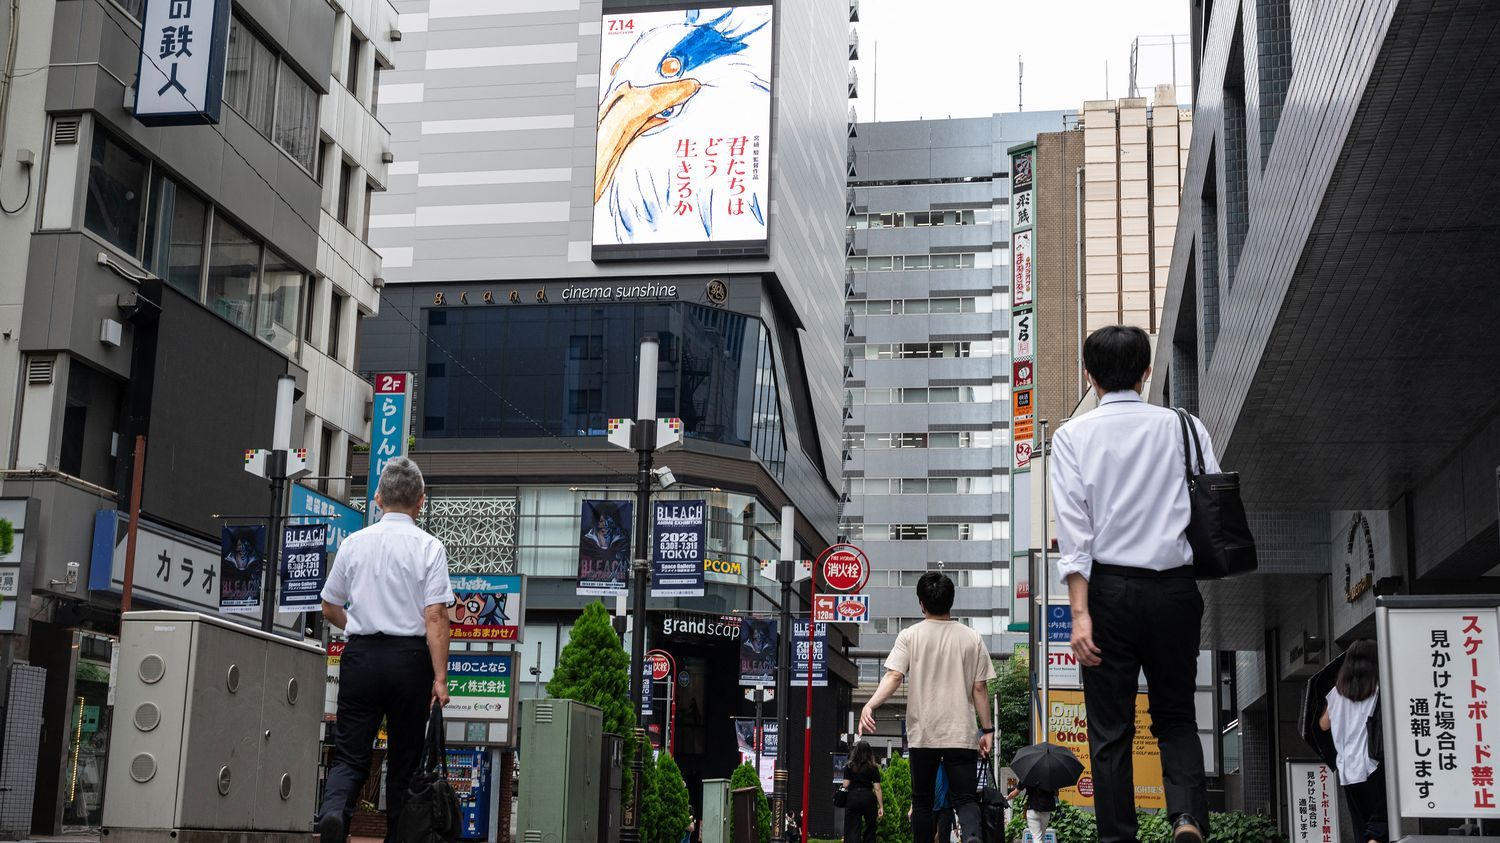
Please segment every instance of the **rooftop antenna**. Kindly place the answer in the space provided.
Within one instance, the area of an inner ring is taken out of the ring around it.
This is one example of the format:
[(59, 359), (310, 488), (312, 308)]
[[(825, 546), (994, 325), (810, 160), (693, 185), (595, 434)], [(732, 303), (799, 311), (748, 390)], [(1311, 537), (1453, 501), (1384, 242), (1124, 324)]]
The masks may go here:
[(1109, 90), (1109, 77), (1108, 60), (1106, 59), (1104, 63), (1105, 77), (1105, 98), (1106, 100), (1110, 99)]
[(1021, 55), (1018, 53), (1018, 112), (1024, 111), (1023, 101), (1024, 87), (1024, 62)]

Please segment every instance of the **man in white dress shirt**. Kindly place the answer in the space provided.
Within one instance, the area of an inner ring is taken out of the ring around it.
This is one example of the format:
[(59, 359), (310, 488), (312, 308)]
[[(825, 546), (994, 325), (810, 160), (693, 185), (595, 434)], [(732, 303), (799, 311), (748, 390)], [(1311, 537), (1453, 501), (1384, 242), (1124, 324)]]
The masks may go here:
[(404, 456), (390, 461), (380, 476), (375, 499), (383, 513), (380, 521), (345, 538), (321, 595), (323, 616), (349, 636), (341, 661), (337, 718), (334, 728), (333, 765), (327, 776), (319, 828), (321, 843), (342, 843), (370, 769), (373, 742), (384, 719), (388, 741), (386, 786), (387, 842), (394, 840), (408, 785), (420, 759), (430, 705), (447, 703), (448, 607), (453, 601), (445, 549), (439, 541), (414, 525), (426, 497), (421, 470)]
[[(1100, 843), (1137, 840), (1132, 758), (1138, 673), (1144, 671), (1149, 690), (1151, 729), (1159, 744), (1167, 805), (1176, 843), (1201, 843), (1208, 832), (1204, 764), (1196, 726), (1194, 696), (1203, 604), (1193, 573), (1193, 554), (1184, 532), (1190, 518), (1180, 420), (1172, 410), (1145, 403), (1140, 395), (1150, 371), (1151, 346), (1146, 332), (1134, 327), (1110, 326), (1088, 336), (1083, 351), (1088, 380), (1100, 398), (1099, 408), (1064, 424), (1053, 437), (1049, 469), (1061, 555), (1060, 574), (1068, 586), (1073, 618), (1071, 646), (1082, 667)], [(1195, 418), (1207, 472), (1220, 471), (1206, 429)]]

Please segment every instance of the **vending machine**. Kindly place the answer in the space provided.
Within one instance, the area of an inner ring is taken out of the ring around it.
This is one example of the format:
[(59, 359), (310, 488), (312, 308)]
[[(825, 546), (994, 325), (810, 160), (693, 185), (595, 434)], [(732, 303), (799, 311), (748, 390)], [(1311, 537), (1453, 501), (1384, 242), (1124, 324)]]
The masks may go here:
[(483, 840), (488, 839), (490, 822), (489, 807), (492, 797), (493, 778), (490, 750), (482, 748), (448, 748), (448, 780), (459, 800), (461, 812), (460, 839)]

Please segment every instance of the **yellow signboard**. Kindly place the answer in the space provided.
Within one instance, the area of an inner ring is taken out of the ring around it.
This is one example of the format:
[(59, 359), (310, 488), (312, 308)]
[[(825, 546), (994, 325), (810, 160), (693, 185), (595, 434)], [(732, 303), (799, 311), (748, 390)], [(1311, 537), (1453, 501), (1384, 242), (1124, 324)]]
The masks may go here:
[[(1061, 791), (1059, 797), (1075, 806), (1092, 807), (1094, 803), (1094, 783), (1087, 732), (1087, 715), (1083, 692), (1076, 690), (1053, 690), (1049, 695), (1051, 741), (1072, 750), (1083, 764), (1084, 770), (1077, 787)], [(1147, 694), (1141, 693), (1136, 696), (1135, 734), (1133, 749), (1134, 786), (1136, 807), (1144, 809), (1166, 809), (1166, 804), (1158, 745), (1150, 730)]]

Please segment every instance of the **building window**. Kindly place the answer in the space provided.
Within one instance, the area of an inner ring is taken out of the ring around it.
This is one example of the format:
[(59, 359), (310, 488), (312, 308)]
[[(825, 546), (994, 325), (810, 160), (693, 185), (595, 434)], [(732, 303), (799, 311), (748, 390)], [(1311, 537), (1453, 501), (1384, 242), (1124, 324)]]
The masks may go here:
[(372, 198), (376, 190), (375, 185), (367, 181), (365, 184), (363, 209), (362, 214), (362, 239), (368, 241), (369, 237), (371, 209), (373, 204)]
[(358, 72), (363, 41), (351, 26), (347, 55), (347, 61), (345, 79), (345, 84), (348, 90), (358, 98)]
[(316, 169), (315, 176), (320, 186), (325, 185), (328, 176), (327, 169), (329, 157), (333, 147), (332, 141), (325, 138), (320, 138), (318, 146), (318, 157), (316, 163)]
[(116, 140), (106, 132), (96, 127), (93, 138), (84, 223), (86, 228), (137, 259), (141, 254), (144, 215), (150, 166), (148, 160)]
[(334, 469), (334, 441), (335, 431), (331, 428), (325, 426), (321, 428), (318, 458), (318, 474), (321, 475), (317, 482), (320, 489), (327, 493), (332, 482), (330, 478)]
[(224, 89), (224, 101), (237, 111), (244, 119), (263, 134), (270, 134), (273, 121), (277, 59), (270, 47), (236, 17), (232, 19), (229, 32)]
[(314, 324), (318, 288), (320, 279), (316, 276), (310, 276), (307, 280), (307, 299), (303, 313), (303, 331), (302, 338), (304, 342), (311, 344), (313, 340)]
[(351, 214), (353, 197), (356, 195), (353, 190), (354, 172), (354, 166), (346, 160), (341, 160), (340, 167), (339, 199), (337, 207), (337, 218), (339, 222), (347, 227)]
[(273, 141), (310, 173), (314, 172), (318, 142), (318, 117), (319, 96), (316, 90), (288, 66), (281, 69)]
[(259, 280), (261, 247), (257, 241), (226, 220), (222, 215), (216, 214), (213, 225), (208, 276), (207, 303), (214, 312), (247, 332), (252, 331), (254, 315), (253, 309)]
[(75, 359), (69, 358), (68, 380), (59, 451), (59, 469), (64, 473), (101, 486), (112, 487), (114, 462), (110, 453), (111, 441), (120, 413), (120, 387), (116, 380), (95, 370)]
[(299, 346), (297, 327), (304, 280), (303, 273), (274, 251), (267, 249), (265, 266), (259, 293), (258, 331), (262, 339), (289, 356), (295, 356)]
[(375, 59), (372, 82), (372, 89), (370, 99), (370, 113), (378, 116), (379, 94), (382, 72), (391, 69), (392, 65), (384, 58), (377, 53)]
[(332, 293), (330, 301), (329, 338), (327, 350), (327, 355), (342, 363), (341, 350), (342, 326), (345, 303), (348, 297), (335, 290)]
[(172, 180), (158, 173), (153, 179), (150, 203), (151, 209), (143, 264), (171, 286), (196, 301), (201, 299), (203, 251), (207, 222), (208, 206), (204, 201)]

